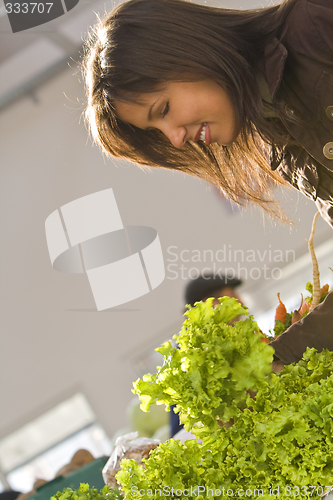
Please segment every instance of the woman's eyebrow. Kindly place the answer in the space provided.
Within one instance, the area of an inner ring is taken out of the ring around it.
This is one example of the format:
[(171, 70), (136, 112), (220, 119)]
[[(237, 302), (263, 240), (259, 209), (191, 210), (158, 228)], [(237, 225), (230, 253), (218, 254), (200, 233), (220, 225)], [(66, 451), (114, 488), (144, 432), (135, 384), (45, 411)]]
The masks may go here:
[(153, 109), (157, 101), (156, 101), (150, 106), (148, 114), (148, 119), (150, 122), (153, 118), (152, 115)]

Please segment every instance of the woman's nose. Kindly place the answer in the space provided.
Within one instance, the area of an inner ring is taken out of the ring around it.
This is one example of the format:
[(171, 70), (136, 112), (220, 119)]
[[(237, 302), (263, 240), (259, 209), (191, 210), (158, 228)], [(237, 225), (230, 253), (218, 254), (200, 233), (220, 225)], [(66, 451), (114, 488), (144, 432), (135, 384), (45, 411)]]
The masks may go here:
[(182, 126), (174, 127), (165, 126), (162, 131), (167, 137), (175, 148), (180, 148), (185, 145), (186, 139), (186, 128)]

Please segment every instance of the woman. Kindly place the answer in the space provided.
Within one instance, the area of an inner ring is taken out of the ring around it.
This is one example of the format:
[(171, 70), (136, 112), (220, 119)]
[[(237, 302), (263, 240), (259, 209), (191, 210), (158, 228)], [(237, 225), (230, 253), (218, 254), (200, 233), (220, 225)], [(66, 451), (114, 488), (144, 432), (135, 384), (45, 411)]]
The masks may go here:
[(84, 64), (88, 104), (86, 114), (94, 138), (107, 153), (145, 165), (181, 170), (215, 184), (231, 199), (242, 204), (252, 201), (277, 217), (284, 218), (270, 193), (271, 185), (289, 183), (314, 200), (324, 219), (333, 226), (333, 41), (331, 36), (333, 24), (333, 5), (331, 0), (287, 0), (280, 5), (255, 11), (237, 11), (200, 6), (183, 0), (129, 0), (116, 9), (99, 24), (88, 42)]
[[(83, 66), (87, 91), (87, 118), (94, 138), (106, 153), (145, 165), (181, 170), (215, 184), (231, 199), (242, 204), (252, 201), (277, 217), (284, 218), (269, 192), (272, 184), (290, 184), (314, 200), (324, 219), (333, 227), (333, 0), (287, 0), (280, 5), (255, 11), (238, 11), (212, 8), (198, 5), (182, 0), (129, 0), (116, 9), (99, 24), (88, 43)], [(333, 294), (329, 294), (323, 304), (273, 342), (276, 353), (282, 362), (289, 363), (300, 359), (307, 346), (333, 350), (332, 324)], [(290, 351), (295, 331), (298, 343)]]

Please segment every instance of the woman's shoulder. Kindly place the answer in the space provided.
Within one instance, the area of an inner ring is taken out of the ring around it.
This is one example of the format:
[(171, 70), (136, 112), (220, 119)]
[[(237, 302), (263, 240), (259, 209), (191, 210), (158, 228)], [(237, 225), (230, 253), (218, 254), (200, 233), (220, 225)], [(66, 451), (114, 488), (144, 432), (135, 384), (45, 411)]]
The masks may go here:
[(329, 50), (333, 51), (333, 38), (332, 34), (333, 30), (333, 0), (296, 0), (287, 20), (289, 35), (294, 31), (294, 36), (300, 33), (302, 34), (300, 40), (304, 41), (303, 37), (307, 37), (309, 41), (313, 40), (317, 43), (321, 44), (323, 50)]
[(333, 0), (306, 0), (307, 9), (309, 17), (318, 35), (329, 49), (333, 51), (333, 35), (332, 37), (333, 29)]

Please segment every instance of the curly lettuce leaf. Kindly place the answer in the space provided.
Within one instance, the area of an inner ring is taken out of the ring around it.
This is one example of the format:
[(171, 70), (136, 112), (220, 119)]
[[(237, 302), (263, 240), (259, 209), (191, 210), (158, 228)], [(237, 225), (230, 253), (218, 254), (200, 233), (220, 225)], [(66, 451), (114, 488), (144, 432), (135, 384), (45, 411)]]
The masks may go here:
[(69, 488), (64, 488), (62, 492), (57, 492), (56, 495), (52, 496), (50, 500), (119, 500), (123, 499), (123, 494), (116, 488), (112, 488), (108, 485), (106, 485), (100, 490), (94, 488), (90, 488), (89, 483), (81, 483), (79, 488), (76, 490)]
[[(187, 318), (180, 333), (176, 338), (179, 349), (175, 349), (169, 341), (156, 350), (165, 356), (163, 365), (155, 375), (148, 374), (134, 383), (134, 392), (140, 396), (142, 409), (147, 412), (151, 404), (165, 404), (167, 411), (171, 405), (176, 405), (176, 411), (180, 413), (180, 420), (188, 431), (200, 424), (216, 429), (218, 425), (217, 420), (227, 422), (246, 406), (248, 390), (257, 390), (267, 383), (270, 372), (274, 349), (261, 341), (262, 336), (258, 326), (246, 309), (235, 298), (225, 297), (220, 299), (220, 304), (212, 309), (212, 299), (198, 303), (185, 313)], [(230, 323), (242, 314), (246, 319)]]

